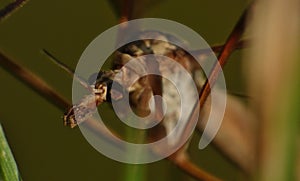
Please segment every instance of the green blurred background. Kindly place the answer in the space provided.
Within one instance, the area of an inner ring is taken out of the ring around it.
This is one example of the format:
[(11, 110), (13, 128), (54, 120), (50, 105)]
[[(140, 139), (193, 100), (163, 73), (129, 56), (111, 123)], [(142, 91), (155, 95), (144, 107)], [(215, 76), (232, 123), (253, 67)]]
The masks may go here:
[[(78, 181), (85, 180), (122, 180), (125, 165), (105, 157), (92, 148), (82, 135), (78, 128), (72, 129), (63, 126), (62, 121), (63, 112), (4, 70), (0, 67), (0, 80), (1, 84), (0, 101), (0, 121), (6, 132), (7, 137), (19, 167), (23, 180), (39, 181), (68, 180)], [(48, 50), (70, 67), (75, 68), (78, 60), (85, 47), (98, 35), (110, 27), (117, 24), (118, 20), (110, 4), (106, 0), (94, 1), (87, 1), (31, 0), (22, 8), (0, 24), (0, 50), (20, 64), (38, 75), (65, 97), (71, 100), (71, 87), (72, 79), (64, 72), (45, 57), (40, 51), (44, 48)], [(182, 1), (164, 0), (145, 12), (144, 17), (164, 18), (180, 22), (198, 32), (211, 45), (224, 42), (247, 4), (246, 0), (214, 1), (207, 1), (188, 0)], [(226, 180), (246, 180), (245, 176), (241, 173), (218, 152), (214, 147), (210, 146), (204, 150), (198, 150), (199, 134), (194, 134), (190, 149), (191, 159), (203, 168)], [(168, 161), (163, 160), (158, 162), (145, 165), (147, 180), (194, 180)], [(228, 90), (232, 92), (244, 92), (240, 70), (241, 60), (241, 52), (235, 52), (231, 58), (230, 62), (225, 69)], [(9, 1), (0, 1), (0, 7), (4, 7)]]

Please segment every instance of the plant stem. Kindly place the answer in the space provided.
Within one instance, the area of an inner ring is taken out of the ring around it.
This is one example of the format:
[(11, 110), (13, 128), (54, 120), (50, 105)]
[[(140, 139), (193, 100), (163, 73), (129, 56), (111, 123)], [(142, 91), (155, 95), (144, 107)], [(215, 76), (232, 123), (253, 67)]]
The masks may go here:
[[(137, 180), (141, 181), (145, 181), (146, 179), (146, 169), (145, 165), (137, 164), (126, 164), (125, 169), (125, 175), (124, 173), (125, 179), (123, 180), (128, 181)], [(134, 131), (128, 127), (126, 127), (126, 136), (129, 141), (133, 141), (137, 143), (144, 143), (144, 142), (146, 139), (146, 132), (143, 130), (142, 130), (138, 132)], [(135, 159), (135, 160), (139, 159), (138, 157), (146, 156), (139, 153), (139, 150), (132, 150), (129, 148), (127, 148), (126, 152), (129, 153), (125, 156), (127, 157), (128, 156), (130, 160)]]

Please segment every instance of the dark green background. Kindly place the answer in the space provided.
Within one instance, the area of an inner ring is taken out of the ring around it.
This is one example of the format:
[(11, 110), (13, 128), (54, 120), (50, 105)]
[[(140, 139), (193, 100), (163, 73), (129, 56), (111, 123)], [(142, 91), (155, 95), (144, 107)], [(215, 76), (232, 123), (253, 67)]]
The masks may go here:
[[(122, 180), (125, 165), (109, 159), (97, 152), (85, 141), (78, 128), (72, 129), (62, 126), (62, 118), (63, 112), (55, 107), (4, 70), (0, 67), (0, 121), (4, 128), (24, 180), (38, 181), (69, 180), (77, 181), (86, 180)], [(17, 62), (38, 75), (64, 96), (70, 100), (72, 79), (64, 72), (45, 57), (41, 52), (41, 48), (46, 48), (66, 64), (74, 69), (81, 54), (90, 41), (108, 28), (119, 23), (109, 3), (103, 0), (98, 1), (44, 0), (31, 0), (21, 9), (0, 24), (0, 49)], [(224, 42), (248, 2), (242, 0), (218, 1), (209, 1), (187, 0), (183, 1), (165, 0), (145, 13), (145, 17), (153, 17), (170, 19), (186, 25), (198, 32), (210, 45)], [(246, 178), (211, 146), (204, 150), (198, 150), (197, 146), (199, 139), (199, 135), (195, 134), (190, 150), (193, 160), (202, 167), (209, 171), (226, 180), (241, 180)], [(193, 180), (167, 161), (162, 161), (146, 165), (148, 180)], [(231, 61), (225, 69), (228, 89), (233, 92), (240, 92), (244, 90), (241, 84), (240, 67), (241, 52), (233, 54)], [(10, 1), (1, 1), (1, 8)]]

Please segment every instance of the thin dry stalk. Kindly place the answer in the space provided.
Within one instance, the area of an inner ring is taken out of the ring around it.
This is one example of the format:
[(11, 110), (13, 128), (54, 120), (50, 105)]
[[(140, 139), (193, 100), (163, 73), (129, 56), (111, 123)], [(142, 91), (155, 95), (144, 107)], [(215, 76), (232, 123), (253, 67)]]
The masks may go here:
[(9, 4), (4, 8), (0, 10), (0, 22), (2, 21), (9, 16), (18, 9), (22, 7), (23, 5), (29, 1), (30, 0), (16, 0), (16, 1)]
[[(253, 161), (253, 157), (251, 149), (253, 144), (253, 135), (251, 129), (246, 126), (248, 123), (251, 116), (241, 103), (231, 97), (227, 103), (225, 114), (221, 127), (218, 133), (213, 142), (216, 146), (222, 153), (246, 173), (250, 173), (252, 171)], [(199, 103), (196, 107), (197, 110), (200, 107), (205, 111), (200, 114), (202, 114), (201, 121), (199, 121), (198, 127), (202, 132), (205, 127), (206, 123), (204, 117), (206, 117), (210, 110), (210, 102), (206, 103), (206, 99), (209, 97), (211, 89), (217, 79), (218, 76), (224, 66), (228, 60), (233, 51), (238, 47), (243, 47), (246, 43), (240, 40), (243, 34), (245, 29), (246, 19), (249, 12), (252, 8), (253, 4), (250, 4), (241, 17), (235, 26), (232, 32), (229, 36), (224, 46), (222, 46), (220, 53), (218, 57), (218, 62), (220, 66), (215, 66), (211, 72), (209, 77), (204, 86), (200, 94)], [(196, 115), (195, 116), (196, 111), (194, 111), (191, 117), (193, 119)], [(237, 149), (233, 149), (232, 144), (234, 144)], [(215, 50), (219, 50), (219, 47), (216, 47)], [(245, 115), (241, 115), (241, 112), (245, 114)]]
[(1, 66), (7, 71), (24, 83), (50, 102), (59, 108), (63, 110), (67, 107), (69, 107), (71, 104), (51, 87), (43, 80), (38, 76), (23, 67), (15, 62), (7, 56), (5, 55), (0, 51), (0, 66)]

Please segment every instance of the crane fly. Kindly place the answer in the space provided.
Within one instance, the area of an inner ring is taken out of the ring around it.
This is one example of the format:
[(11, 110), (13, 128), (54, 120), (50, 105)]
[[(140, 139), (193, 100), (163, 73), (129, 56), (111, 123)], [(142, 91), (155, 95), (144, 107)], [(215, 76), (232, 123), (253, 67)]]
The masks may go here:
[[(176, 88), (179, 86), (187, 90), (186, 94), (193, 94), (188, 91), (195, 84), (199, 92), (206, 79), (202, 69), (195, 59), (187, 52), (182, 48), (172, 44), (168, 40), (176, 38), (172, 35), (160, 32), (142, 31), (139, 35), (139, 40), (128, 44), (120, 48), (115, 52), (112, 65), (112, 70), (105, 71), (101, 70), (97, 75), (96, 81), (90, 82), (90, 86), (85, 86), (95, 94), (84, 96), (79, 102), (68, 109), (64, 116), (64, 124), (71, 127), (74, 127), (92, 116), (97, 110), (97, 106), (104, 102), (118, 101), (123, 98), (125, 93), (129, 93), (130, 105), (137, 110), (143, 116), (149, 114), (154, 109), (156, 115), (152, 121), (159, 122), (162, 118), (162, 123), (165, 129), (166, 134), (169, 134), (175, 127), (180, 116), (180, 111), (181, 101)], [(120, 85), (127, 85), (134, 78), (139, 76), (135, 69), (140, 68), (137, 66), (133, 69), (123, 66), (133, 59), (145, 65), (149, 69), (162, 73), (167, 72), (165, 77), (172, 76), (169, 74), (177, 74), (176, 87), (169, 81), (163, 78), (157, 76), (149, 75), (140, 78), (134, 83), (125, 87)], [(194, 81), (189, 83), (187, 80), (181, 80), (180, 76), (181, 72), (175, 65), (170, 64), (164, 60), (159, 63), (152, 63), (158, 60), (150, 60), (142, 56), (151, 54), (164, 56), (169, 58), (180, 64), (190, 75)], [(168, 106), (166, 114), (163, 118), (164, 109), (162, 103), (158, 100), (154, 98), (154, 108), (149, 106), (151, 99), (154, 95), (162, 96)], [(188, 98), (193, 105), (195, 95), (188, 96)], [(121, 77), (116, 78), (116, 73), (122, 72)], [(113, 82), (117, 84), (117, 89), (112, 87)], [(184, 130), (180, 130), (178, 135)], [(172, 142), (175, 142), (177, 136)]]
[[(203, 84), (206, 79), (200, 67), (195, 62), (191, 56), (181, 48), (168, 43), (170, 36), (163, 33), (156, 33), (157, 36), (161, 36), (163, 41), (156, 41), (146, 36), (147, 33), (143, 32), (140, 35), (143, 40), (131, 43), (119, 49), (115, 54), (116, 54), (112, 68), (112, 70), (105, 71), (101, 70), (97, 74), (97, 79), (89, 84), (82, 80), (76, 75), (74, 75), (84, 87), (88, 89), (92, 93), (96, 95), (94, 96), (86, 95), (76, 104), (69, 109), (64, 116), (64, 122), (66, 126), (74, 127), (92, 116), (95, 111), (97, 106), (104, 102), (110, 102), (113, 100), (118, 100), (123, 98), (124, 94), (129, 93), (132, 106), (142, 110), (146, 113), (150, 111), (149, 103), (150, 99), (153, 95), (160, 95), (171, 101), (171, 103), (178, 104), (178, 100), (176, 94), (169, 90), (171, 85), (164, 79), (149, 76), (145, 77), (138, 81), (130, 87), (117, 86), (117, 90), (112, 88), (113, 83), (117, 83), (121, 80), (116, 80), (116, 75), (122, 71), (124, 65), (128, 59), (135, 58), (138, 60), (140, 56), (153, 53), (154, 54), (166, 56), (171, 58), (182, 65), (191, 75), (193, 77), (198, 90), (204, 89), (205, 91)], [(240, 23), (237, 24), (225, 45), (216, 48), (221, 48), (220, 59), (224, 62), (235, 48), (240, 47), (238, 43), (244, 30), (244, 19), (241, 19)], [(109, 1), (114, 4), (119, 3), (123, 10), (120, 14), (121, 20), (126, 21), (138, 16), (138, 12), (134, 17), (132, 14), (133, 10), (142, 8), (134, 8), (132, 7), (138, 3), (132, 3), (135, 2), (130, 0), (125, 2)], [(0, 10), (0, 21), (7, 17), (11, 12), (24, 4), (27, 0), (16, 0), (3, 9)], [(174, 122), (176, 122), (176, 109), (174, 109), (172, 114), (168, 117), (164, 117), (163, 124), (167, 133), (174, 126)], [(192, 175), (202, 179), (203, 177), (195, 172), (191, 171), (183, 165), (179, 166)], [(167, 65), (160, 64), (158, 66), (158, 70), (163, 72), (164, 69), (171, 69), (173, 68)], [(25, 78), (21, 76), (21, 79), (26, 81), (34, 87), (38, 86)], [(122, 78), (122, 81), (129, 79), (128, 74)], [(62, 101), (62, 105), (67, 105), (66, 101)], [(16, 75), (20, 77), (20, 73), (15, 71)], [(61, 97), (58, 96), (50, 98), (58, 99)], [(161, 117), (158, 110), (157, 118)], [(36, 90), (43, 92), (45, 90), (39, 89)], [(181, 85), (185, 85), (183, 80)], [(226, 55), (224, 59), (222, 55)], [(47, 97), (47, 93), (43, 96)], [(159, 108), (159, 104), (155, 105)], [(75, 112), (77, 112), (77, 116), (75, 116)], [(188, 165), (191, 165), (187, 160)], [(175, 162), (177, 161), (175, 157)]]

